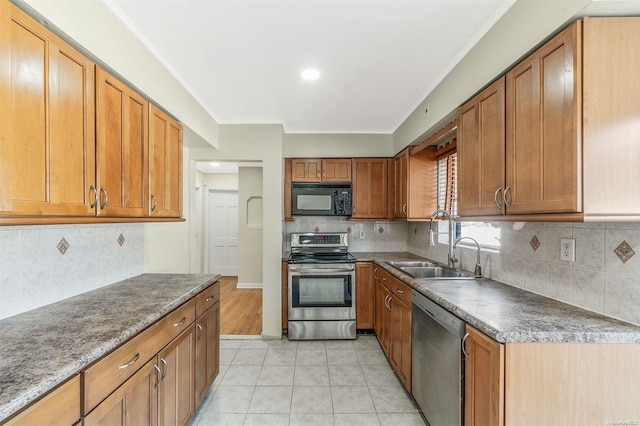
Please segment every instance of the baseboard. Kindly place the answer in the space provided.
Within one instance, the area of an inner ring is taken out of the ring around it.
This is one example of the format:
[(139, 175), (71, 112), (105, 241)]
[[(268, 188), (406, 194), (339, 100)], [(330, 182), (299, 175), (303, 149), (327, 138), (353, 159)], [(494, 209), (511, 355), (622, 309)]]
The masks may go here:
[(242, 283), (238, 282), (236, 286), (236, 288), (249, 289), (261, 289), (263, 288), (263, 284), (261, 283)]

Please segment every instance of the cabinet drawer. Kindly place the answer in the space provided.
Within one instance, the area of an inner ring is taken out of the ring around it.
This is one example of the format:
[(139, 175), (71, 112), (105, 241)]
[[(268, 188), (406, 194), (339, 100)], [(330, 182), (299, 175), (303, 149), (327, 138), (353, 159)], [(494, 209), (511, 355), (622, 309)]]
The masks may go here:
[(195, 300), (191, 299), (140, 334), (118, 348), (98, 362), (84, 371), (84, 411), (85, 415), (114, 390), (124, 382), (182, 331), (188, 327), (195, 320)]
[(409, 286), (394, 277), (392, 277), (390, 282), (387, 284), (392, 293), (397, 296), (397, 298), (407, 305), (409, 307), (411, 307), (411, 290)]
[(7, 422), (5, 426), (34, 425), (42, 424), (55, 425), (68, 425), (73, 424), (80, 419), (80, 380), (79, 375), (77, 375), (63, 384), (50, 393), (33, 404), (21, 413)]
[(392, 279), (392, 277), (390, 274), (380, 267), (376, 266), (374, 266), (374, 277), (377, 281), (381, 282), (384, 286), (389, 287)]
[(214, 305), (220, 298), (220, 286), (218, 282), (216, 282), (197, 295), (195, 299), (196, 307), (195, 306), (196, 313), (195, 315), (197, 319), (201, 315), (208, 309)]

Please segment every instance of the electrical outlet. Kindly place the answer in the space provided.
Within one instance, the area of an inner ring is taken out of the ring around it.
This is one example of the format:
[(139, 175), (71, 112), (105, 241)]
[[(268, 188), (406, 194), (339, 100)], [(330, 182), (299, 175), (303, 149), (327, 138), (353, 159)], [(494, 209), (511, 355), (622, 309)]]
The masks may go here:
[(365, 232), (362, 230), (361, 230), (359, 235), (360, 239), (364, 239), (365, 237)]
[(571, 262), (575, 262), (575, 239), (565, 239), (561, 239), (561, 243), (560, 260), (568, 261)]

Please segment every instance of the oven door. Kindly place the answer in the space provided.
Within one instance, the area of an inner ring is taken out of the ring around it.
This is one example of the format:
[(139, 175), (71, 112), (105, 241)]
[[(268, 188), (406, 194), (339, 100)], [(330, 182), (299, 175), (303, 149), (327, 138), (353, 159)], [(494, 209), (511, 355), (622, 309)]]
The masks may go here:
[(331, 265), (309, 264), (303, 265), (290, 263), (288, 277), (288, 294), (289, 298), (288, 315), (289, 320), (355, 320), (355, 268), (353, 264), (337, 264)]

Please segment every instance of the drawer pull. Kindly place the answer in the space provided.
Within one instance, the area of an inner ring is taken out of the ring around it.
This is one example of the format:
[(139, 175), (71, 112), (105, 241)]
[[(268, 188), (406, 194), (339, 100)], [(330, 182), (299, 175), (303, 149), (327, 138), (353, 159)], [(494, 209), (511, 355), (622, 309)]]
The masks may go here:
[(160, 381), (164, 380), (168, 372), (168, 365), (165, 359), (163, 358), (160, 359), (160, 360), (164, 367), (164, 371), (160, 379)]
[(210, 296), (212, 297), (208, 297), (206, 300), (206, 302), (209, 302), (215, 300), (215, 296)]
[(200, 324), (196, 324), (197, 328), (198, 328), (199, 332), (197, 339), (197, 341), (198, 339), (199, 341), (202, 336), (203, 332), (203, 328)]
[(137, 362), (141, 354), (137, 353), (136, 354), (132, 360), (127, 363), (124, 364), (119, 366), (118, 369), (121, 370), (129, 367), (135, 363), (136, 362)]
[(181, 320), (176, 323), (173, 324), (174, 327), (177, 327), (182, 325), (186, 321), (186, 317), (183, 317)]
[(156, 365), (153, 366), (157, 373), (157, 377), (158, 379), (154, 386), (155, 387), (157, 388), (161, 381), (161, 372), (160, 368)]
[(396, 292), (400, 293), (398, 294), (403, 294), (404, 292), (405, 291), (398, 289), (400, 288), (396, 288)]

